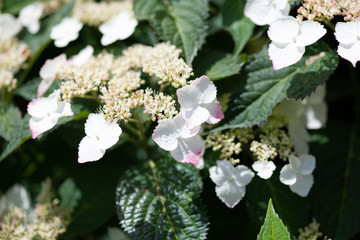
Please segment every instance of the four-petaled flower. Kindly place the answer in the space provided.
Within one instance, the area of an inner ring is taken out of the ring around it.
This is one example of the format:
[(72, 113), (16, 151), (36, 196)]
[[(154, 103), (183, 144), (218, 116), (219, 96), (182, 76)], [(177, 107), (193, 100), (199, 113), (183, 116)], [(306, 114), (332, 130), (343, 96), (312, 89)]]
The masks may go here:
[(88, 118), (85, 124), (85, 131), (86, 135), (81, 141), (79, 145), (78, 158), (78, 163), (83, 163), (92, 161), (96, 161), (103, 157), (106, 150), (116, 144), (122, 132), (121, 128), (117, 123), (113, 122), (109, 122), (105, 120), (102, 114), (95, 114), (91, 113), (93, 114), (89, 114)]
[(312, 173), (315, 168), (315, 157), (311, 155), (304, 154), (299, 156), (299, 158), (291, 154), (289, 158), (289, 163), (282, 168), (280, 172), (280, 181), (284, 184), (289, 186), (292, 192), (296, 193), (305, 198), (308, 194), (314, 181)]
[(209, 169), (210, 177), (216, 185), (216, 193), (219, 198), (225, 203), (227, 207), (232, 208), (238, 204), (240, 200), (244, 197), (246, 190), (246, 185), (249, 184), (254, 176), (254, 173), (250, 169), (243, 165), (239, 165), (235, 167), (228, 161), (224, 160), (218, 160), (217, 165), (212, 167)]
[(127, 38), (132, 35), (138, 23), (136, 19), (132, 17), (131, 16), (128, 12), (125, 11), (120, 13), (108, 21), (99, 26), (99, 31), (104, 35), (101, 39), (101, 45), (106, 46), (118, 40), (122, 40)]
[(20, 11), (19, 16), (20, 21), (23, 26), (27, 28), (27, 29), (30, 33), (35, 34), (39, 31), (40, 27), (40, 19), (43, 13), (43, 3), (39, 1), (37, 1), (25, 7)]
[(66, 47), (69, 43), (69, 42), (77, 39), (79, 35), (79, 31), (83, 28), (83, 24), (76, 19), (69, 17), (65, 17), (60, 23), (53, 27), (50, 34), (50, 38), (54, 40), (54, 43), (56, 47)]
[(198, 164), (201, 152), (203, 147), (203, 142), (201, 138), (197, 133), (199, 132), (200, 126), (196, 126), (192, 128), (188, 128), (186, 120), (179, 114), (172, 119), (166, 119), (160, 120), (158, 125), (155, 129), (153, 133), (152, 138), (159, 146), (165, 150), (170, 152), (174, 159), (181, 162), (185, 162), (189, 163)]
[(16, 19), (13, 15), (6, 13), (0, 13), (0, 39), (9, 39), (15, 36), (20, 32), (22, 27), (18, 19)]
[(49, 88), (55, 79), (57, 71), (59, 70), (62, 65), (66, 63), (66, 54), (62, 54), (57, 57), (53, 59), (50, 59), (46, 60), (45, 64), (41, 67), (40, 72), (39, 74), (42, 79), (42, 80), (39, 85), (37, 91), (37, 96), (40, 97), (44, 95), (45, 93)]
[(277, 70), (294, 64), (300, 60), (303, 55), (305, 51), (305, 47), (314, 43), (322, 37), (326, 32), (325, 28), (321, 24), (317, 22), (311, 21), (304, 21), (300, 23), (293, 17), (288, 17), (286, 18), (280, 19), (271, 24), (268, 31), (268, 36), (272, 41), (269, 47), (268, 52), (269, 56), (272, 61), (274, 70)]
[(55, 90), (52, 94), (45, 98), (41, 98), (33, 99), (28, 105), (27, 110), (31, 118), (29, 122), (29, 126), (32, 133), (32, 137), (35, 139), (38, 135), (50, 129), (55, 126), (59, 118), (65, 116), (72, 116), (73, 114), (71, 107), (69, 102), (63, 101), (59, 102), (60, 96), (60, 90)]
[(244, 14), (253, 21), (256, 25), (263, 25), (270, 24), (276, 20), (285, 17), (289, 15), (290, 9), (290, 5), (288, 0), (247, 0), (244, 10)]
[(262, 161), (257, 161), (252, 164), (252, 168), (256, 171), (258, 176), (264, 179), (267, 179), (271, 177), (273, 173), (273, 172), (276, 168), (275, 164), (271, 161), (264, 160)]
[(190, 128), (200, 125), (205, 121), (211, 124), (215, 124), (225, 117), (223, 113), (219, 103), (216, 99), (217, 90), (213, 82), (209, 80), (208, 76), (203, 76), (196, 79), (189, 85), (177, 90), (178, 100), (181, 106), (180, 113), (186, 120)]
[(355, 22), (338, 22), (335, 27), (335, 36), (339, 44), (337, 52), (343, 58), (351, 62), (354, 67), (356, 66), (356, 62), (360, 60), (360, 20), (359, 20)]

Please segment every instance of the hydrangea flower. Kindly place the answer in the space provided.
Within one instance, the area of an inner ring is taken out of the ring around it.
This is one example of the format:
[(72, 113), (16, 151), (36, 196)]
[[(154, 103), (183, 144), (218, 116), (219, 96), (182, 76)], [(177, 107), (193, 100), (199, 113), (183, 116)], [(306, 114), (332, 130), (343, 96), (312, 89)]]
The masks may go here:
[(271, 177), (273, 173), (273, 172), (276, 168), (275, 164), (271, 161), (264, 160), (262, 161), (257, 161), (252, 164), (252, 168), (256, 171), (258, 176), (264, 179), (267, 179)]
[(285, 17), (289, 15), (290, 9), (290, 5), (288, 0), (247, 0), (244, 10), (244, 14), (253, 21), (256, 25), (263, 25), (270, 24), (276, 20)]
[(60, 96), (60, 90), (55, 90), (52, 94), (45, 98), (44, 97), (35, 99), (31, 101), (28, 105), (27, 110), (31, 118), (29, 122), (29, 126), (32, 133), (32, 138), (34, 139), (40, 134), (50, 129), (55, 126), (59, 118), (65, 116), (72, 116), (73, 114), (71, 107), (69, 102), (63, 101), (59, 102)]
[(218, 160), (217, 165), (210, 168), (209, 171), (211, 180), (216, 184), (216, 193), (220, 200), (225, 203), (227, 207), (231, 208), (235, 207), (244, 196), (246, 191), (246, 185), (249, 184), (254, 176), (254, 173), (247, 167), (243, 165), (239, 165), (235, 167), (228, 161), (224, 160)]
[(290, 187), (291, 191), (303, 197), (307, 196), (312, 186), (314, 181), (312, 173), (315, 168), (315, 157), (311, 155), (304, 154), (299, 156), (299, 158), (290, 154), (289, 163), (282, 168), (280, 172), (280, 181), (284, 184)]
[(49, 88), (55, 79), (57, 73), (61, 66), (66, 63), (66, 54), (62, 54), (57, 57), (53, 59), (50, 59), (46, 60), (45, 64), (41, 67), (40, 72), (39, 74), (42, 79), (42, 80), (39, 85), (37, 91), (37, 97), (42, 97)]
[(95, 114), (91, 113), (93, 114), (89, 114), (88, 118), (85, 124), (85, 131), (86, 135), (81, 141), (79, 145), (78, 158), (78, 163), (83, 163), (92, 161), (96, 161), (103, 157), (106, 150), (116, 144), (122, 132), (121, 128), (117, 123), (113, 122), (109, 122), (105, 120), (102, 114)]
[(75, 65), (80, 66), (87, 62), (90, 59), (94, 52), (94, 49), (90, 44), (83, 49), (76, 55), (72, 56), (67, 62)]
[(198, 164), (201, 152), (203, 147), (203, 142), (201, 138), (197, 133), (199, 132), (200, 126), (196, 126), (192, 128), (189, 128), (185, 119), (179, 114), (172, 119), (164, 119), (160, 120), (158, 125), (155, 129), (153, 133), (152, 138), (160, 147), (167, 151), (169, 151), (176, 161), (189, 163)]
[(81, 22), (74, 18), (68, 17), (66, 17), (57, 25), (53, 27), (50, 34), (50, 38), (54, 40), (54, 43), (56, 47), (66, 47), (69, 43), (69, 42), (77, 39), (79, 35), (79, 31), (81, 30), (83, 26)]
[(178, 100), (181, 106), (180, 112), (187, 121), (190, 128), (200, 125), (205, 121), (211, 124), (215, 124), (225, 117), (223, 113), (219, 103), (216, 99), (217, 90), (213, 82), (209, 80), (208, 76), (203, 76), (196, 79), (189, 85), (177, 90)]
[(270, 58), (273, 64), (274, 70), (277, 70), (291, 65), (299, 61), (303, 55), (305, 51), (305, 47), (314, 43), (322, 37), (326, 33), (326, 29), (320, 23), (312, 21), (304, 21), (300, 23), (293, 17), (288, 17), (278, 20), (269, 25), (268, 36), (272, 41), (269, 47), (268, 52)]
[(106, 46), (118, 40), (122, 40), (127, 38), (132, 35), (138, 23), (136, 19), (131, 16), (127, 11), (123, 11), (108, 21), (99, 26), (99, 31), (104, 35), (101, 39), (101, 45)]
[(23, 26), (27, 28), (27, 29), (30, 33), (35, 34), (39, 31), (40, 27), (40, 19), (43, 13), (43, 3), (39, 1), (37, 1), (25, 7), (20, 11), (19, 16), (20, 21)]
[(21, 30), (22, 27), (18, 19), (16, 19), (13, 15), (6, 13), (0, 13), (0, 38), (4, 39), (8, 39), (13, 37), (17, 35)]
[(360, 60), (360, 20), (359, 20), (355, 22), (338, 22), (335, 27), (335, 36), (339, 44), (337, 52), (343, 58), (351, 62), (354, 67), (356, 66), (356, 62)]

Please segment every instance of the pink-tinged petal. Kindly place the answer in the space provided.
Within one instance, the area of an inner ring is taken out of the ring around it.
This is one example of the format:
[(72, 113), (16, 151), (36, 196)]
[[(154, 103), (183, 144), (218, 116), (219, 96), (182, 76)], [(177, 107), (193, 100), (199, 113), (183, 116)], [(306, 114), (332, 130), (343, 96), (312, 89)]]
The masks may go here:
[(42, 98), (34, 99), (28, 104), (27, 109), (28, 113), (33, 117), (41, 118), (45, 117), (51, 113), (55, 112), (57, 108), (57, 100), (49, 96), (48, 98)]
[(178, 133), (180, 137), (185, 138), (193, 137), (195, 135), (199, 132), (201, 126), (200, 125), (190, 128), (188, 127), (187, 122), (182, 116), (181, 114), (177, 114), (173, 119), (174, 122)]
[(352, 44), (358, 40), (357, 38), (360, 33), (358, 30), (357, 32), (357, 23), (355, 22), (338, 22), (335, 26), (335, 30), (334, 34), (338, 42), (339, 42), (346, 45), (347, 44)]
[(180, 113), (184, 118), (187, 122), (187, 124), (189, 128), (193, 128), (197, 126), (199, 126), (204, 122), (208, 120), (210, 115), (209, 111), (206, 108), (199, 106), (198, 107), (191, 111), (188, 111), (181, 109)]
[(209, 118), (205, 121), (210, 124), (215, 124), (217, 123), (224, 118), (224, 114), (222, 110), (221, 106), (218, 101), (214, 101), (214, 102), (208, 104), (204, 104), (203, 107), (207, 109), (209, 112)]
[(280, 19), (272, 23), (271, 24), (267, 33), (268, 33), (269, 38), (274, 42), (278, 43), (279, 44), (287, 44), (293, 41), (298, 35), (300, 29), (299, 24), (295, 18), (291, 17), (285, 17), (287, 18)]
[(195, 109), (199, 104), (199, 98), (200, 94), (199, 90), (195, 87), (191, 85), (187, 85), (187, 86), (181, 88), (177, 90), (177, 95), (179, 103), (180, 104), (182, 109), (189, 111)]
[(80, 66), (87, 62), (91, 57), (93, 55), (94, 49), (90, 44), (83, 49), (76, 55), (72, 56), (67, 62), (75, 65)]
[(59, 117), (68, 116), (73, 116), (74, 114), (71, 109), (71, 107), (70, 103), (65, 101), (62, 101), (58, 103), (58, 107), (56, 111), (59, 115)]
[(292, 168), (290, 164), (287, 164), (281, 169), (280, 174), (280, 180), (283, 184), (287, 185), (291, 185), (295, 183), (297, 181), (297, 177), (296, 173), (293, 168)]
[(316, 161), (314, 156), (310, 155), (302, 154), (304, 155), (300, 155), (299, 158), (301, 160), (301, 164), (299, 168), (300, 173), (303, 175), (308, 175), (312, 173), (314, 171), (315, 167)]
[(39, 85), (37, 91), (37, 96), (38, 98), (43, 96), (50, 87), (52, 84), (54, 80), (53, 78), (51, 78), (46, 79), (42, 79), (42, 80)]
[(209, 78), (205, 75), (199, 78), (198, 78), (191, 83), (191, 87), (192, 86), (196, 87), (199, 91), (200, 93), (198, 99), (202, 104), (210, 103), (214, 101), (216, 98), (217, 91), (215, 86), (213, 82), (209, 80)]
[(233, 174), (234, 179), (236, 183), (239, 187), (244, 187), (251, 182), (252, 178), (254, 177), (254, 173), (249, 168), (244, 165), (240, 165), (236, 166), (234, 171)]
[(96, 161), (103, 157), (104, 153), (105, 155), (105, 150), (99, 148), (98, 142), (96, 139), (85, 136), (81, 141), (79, 145), (78, 158), (78, 162), (81, 163)]
[(159, 146), (165, 150), (170, 151), (176, 149), (178, 146), (178, 135), (176, 126), (174, 121), (170, 119), (162, 119), (164, 120), (160, 120), (158, 125), (154, 130), (152, 137), (152, 138)]
[(180, 138), (178, 141), (178, 144), (176, 148), (170, 152), (174, 159), (181, 162), (190, 162), (196, 164), (198, 163), (199, 159), (203, 146), (203, 142), (200, 136), (198, 135), (192, 136), (194, 137), (184, 139)]
[(326, 30), (323, 26), (323, 25), (318, 22), (310, 21), (305, 21), (301, 23), (300, 28), (300, 33), (296, 38), (296, 45), (299, 46), (307, 46), (313, 44), (326, 34)]
[(245, 195), (246, 190), (245, 187), (240, 187), (233, 181), (228, 181), (219, 186), (216, 186), (216, 193), (217, 195), (220, 199), (227, 207), (232, 208), (236, 206)]
[(41, 68), (39, 73), (41, 78), (44, 79), (55, 79), (56, 74), (60, 67), (66, 63), (66, 56), (65, 54), (61, 54), (53, 59), (48, 59)]
[(351, 62), (354, 67), (356, 67), (356, 63), (360, 60), (360, 41), (357, 41), (352, 44), (344, 44), (340, 43), (337, 50), (338, 54), (343, 58)]
[(290, 185), (290, 187), (291, 191), (297, 194), (302, 197), (306, 197), (308, 194), (314, 182), (314, 180), (313, 175), (298, 175), (297, 178), (297, 182), (292, 185)]
[(35, 139), (38, 135), (47, 131), (54, 127), (56, 125), (58, 118), (54, 118), (50, 117), (40, 118), (32, 117), (29, 122), (29, 127), (32, 133), (32, 138)]
[(275, 44), (274, 42), (269, 45), (269, 47), (268, 52), (269, 56), (272, 61), (274, 70), (278, 70), (285, 67), (292, 65), (299, 61), (303, 55), (305, 51), (305, 47), (301, 46), (297, 46), (292, 42), (284, 46), (283, 45)]

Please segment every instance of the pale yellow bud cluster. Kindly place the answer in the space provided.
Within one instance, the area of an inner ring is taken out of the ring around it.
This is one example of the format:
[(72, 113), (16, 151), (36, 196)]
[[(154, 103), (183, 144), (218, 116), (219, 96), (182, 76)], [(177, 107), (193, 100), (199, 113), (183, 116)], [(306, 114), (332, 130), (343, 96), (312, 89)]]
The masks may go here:
[(124, 11), (128, 12), (134, 16), (133, 9), (133, 4), (131, 0), (115, 1), (106, 1), (98, 2), (91, 0), (78, 0), (75, 5), (73, 9), (72, 14), (75, 18), (79, 19), (82, 23), (94, 26), (98, 26), (114, 17), (115, 16)]
[(17, 79), (15, 79), (12, 72), (6, 69), (0, 68), (0, 89), (6, 88), (8, 90), (6, 91), (11, 91), (16, 88), (17, 83)]
[[(319, 231), (320, 224), (316, 222), (316, 221), (314, 218), (313, 220), (309, 225), (304, 227), (304, 229), (299, 229), (299, 235), (298, 240), (315, 240), (323, 236), (322, 232)], [(325, 239), (329, 239), (327, 238), (325, 237)]]
[(54, 240), (58, 239), (58, 236), (64, 232), (68, 223), (65, 219), (66, 219), (68, 212), (64, 210), (58, 205), (58, 201), (55, 201), (51, 203), (37, 204), (35, 207), (34, 212), (30, 217), (29, 213), (22, 209), (17, 207), (13, 207), (5, 211), (4, 215), (0, 218), (0, 239), (14, 240), (23, 239), (33, 239), (38, 238), (50, 240)]
[(360, 2), (357, 0), (303, 0), (302, 3), (303, 4), (298, 10), (299, 16), (298, 14), (298, 19), (302, 21), (303, 17), (304, 17), (310, 20), (323, 21), (328, 21), (332, 19), (337, 15), (343, 16), (345, 21), (355, 21), (359, 19), (360, 13)]
[(48, 15), (55, 12), (61, 8), (63, 4), (64, 4), (70, 1), (71, 0), (42, 0), (43, 6), (43, 10), (46, 15)]
[(0, 68), (6, 69), (11, 71), (15, 73), (16, 72), (22, 67), (24, 66), (24, 64), (30, 56), (31, 52), (27, 45), (24, 43), (15, 38), (6, 39), (2, 39), (0, 36)]
[(255, 141), (252, 141), (250, 146), (250, 150), (254, 155), (257, 159), (257, 160), (262, 161), (271, 159), (273, 160), (277, 155), (276, 148), (268, 144), (254, 140)]

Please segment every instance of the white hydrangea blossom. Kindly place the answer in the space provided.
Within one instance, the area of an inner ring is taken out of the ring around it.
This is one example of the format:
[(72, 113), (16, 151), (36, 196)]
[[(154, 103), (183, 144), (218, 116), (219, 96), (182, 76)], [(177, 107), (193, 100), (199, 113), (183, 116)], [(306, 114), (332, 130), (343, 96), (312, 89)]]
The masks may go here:
[(300, 23), (293, 17), (290, 16), (285, 18), (277, 20), (270, 25), (268, 32), (268, 36), (272, 41), (269, 47), (268, 52), (270, 59), (273, 63), (274, 71), (291, 65), (299, 61), (305, 52), (305, 47), (314, 43), (320, 39), (326, 33), (326, 29), (320, 23), (312, 21), (304, 21)]
[(314, 182), (312, 173), (315, 168), (315, 157), (311, 155), (303, 154), (298, 157), (291, 155), (289, 159), (289, 163), (282, 168), (280, 172), (280, 181), (284, 184), (289, 186), (292, 192), (296, 193), (300, 196), (305, 197), (307, 196)]
[(86, 135), (81, 141), (79, 145), (78, 158), (78, 163), (83, 163), (92, 161), (96, 161), (103, 157), (106, 150), (116, 144), (122, 132), (121, 128), (117, 123), (113, 122), (109, 122), (105, 120), (102, 114), (93, 114), (93, 113), (88, 116), (88, 118), (85, 124), (85, 131)]
[(6, 13), (0, 13), (0, 39), (9, 39), (15, 36), (20, 32), (22, 27), (20, 21), (13, 16), (13, 15)]
[(228, 161), (224, 160), (218, 160), (217, 165), (210, 168), (209, 171), (211, 180), (216, 184), (216, 188), (215, 188), (217, 196), (225, 203), (227, 207), (231, 208), (235, 207), (244, 196), (246, 192), (246, 185), (249, 184), (254, 176), (254, 173), (247, 167), (243, 165), (239, 165), (235, 167)]
[(56, 75), (58, 71), (61, 67), (63, 65), (66, 63), (66, 54), (62, 54), (57, 57), (53, 59), (48, 59), (41, 68), (39, 74), (42, 79), (42, 80), (39, 85), (37, 91), (37, 97), (42, 97), (45, 93), (49, 88), (55, 79)]
[(337, 52), (343, 58), (351, 62), (355, 68), (356, 64), (360, 59), (360, 20), (359, 20), (355, 22), (338, 22), (335, 27), (335, 36), (339, 44)]
[(65, 116), (71, 116), (74, 114), (71, 109), (70, 103), (65, 101), (59, 101), (60, 97), (60, 90), (55, 90), (49, 97), (43, 98), (45, 97), (35, 99), (31, 101), (28, 105), (27, 110), (31, 118), (29, 122), (29, 126), (32, 133), (33, 140), (40, 134), (50, 129), (55, 126), (59, 118)]
[(285, 17), (289, 15), (290, 9), (290, 5), (288, 0), (247, 0), (244, 10), (244, 14), (253, 21), (256, 25), (263, 25), (270, 24), (276, 20)]
[(118, 40), (122, 40), (127, 38), (132, 35), (138, 23), (136, 19), (131, 16), (129, 12), (125, 11), (123, 11), (108, 21), (99, 26), (99, 31), (104, 35), (101, 39), (101, 45), (106, 46)]
[(76, 19), (69, 17), (65, 17), (60, 23), (53, 27), (50, 34), (50, 38), (54, 40), (54, 43), (56, 47), (66, 47), (69, 43), (69, 42), (77, 39), (79, 35), (79, 31), (83, 28), (83, 24)]
[(20, 21), (23, 26), (27, 28), (27, 29), (30, 33), (35, 34), (39, 31), (40, 27), (40, 19), (43, 13), (43, 3), (39, 1), (37, 1), (25, 7), (20, 11), (19, 16)]
[(211, 124), (215, 124), (225, 117), (223, 113), (219, 103), (216, 99), (217, 90), (213, 82), (209, 80), (208, 76), (203, 76), (196, 79), (189, 85), (177, 90), (178, 100), (181, 106), (180, 113), (185, 118), (188, 123), (189, 127), (193, 127), (201, 124), (206, 121)]
[(72, 56), (67, 62), (71, 64), (73, 64), (77, 66), (80, 66), (87, 62), (90, 59), (94, 52), (94, 49), (90, 44), (83, 49), (76, 55)]
[(203, 146), (203, 142), (201, 138), (198, 134), (201, 126), (196, 126), (192, 128), (189, 128), (185, 119), (179, 114), (172, 119), (164, 119), (160, 120), (158, 125), (155, 129), (153, 133), (152, 138), (159, 146), (165, 150), (170, 152), (174, 159), (181, 162), (185, 162), (189, 163), (198, 164), (200, 156)]
[(272, 176), (273, 172), (276, 168), (275, 164), (271, 161), (264, 160), (262, 161), (257, 161), (252, 164), (252, 168), (256, 171), (258, 176), (264, 179), (268, 179)]

